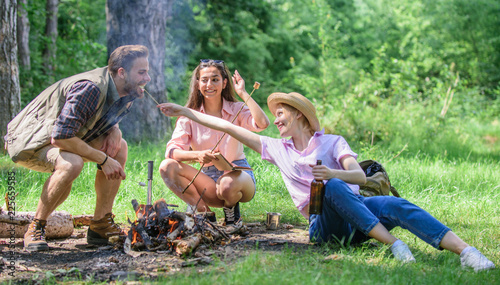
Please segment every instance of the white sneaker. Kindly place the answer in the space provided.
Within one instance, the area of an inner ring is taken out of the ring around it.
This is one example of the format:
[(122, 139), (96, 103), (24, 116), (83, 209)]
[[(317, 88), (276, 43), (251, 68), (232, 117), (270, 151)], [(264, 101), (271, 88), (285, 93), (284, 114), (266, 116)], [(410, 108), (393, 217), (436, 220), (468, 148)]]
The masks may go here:
[(403, 263), (411, 263), (416, 262), (416, 261), (409, 248), (405, 243), (400, 240), (397, 240), (390, 248), (395, 258)]
[(482, 253), (478, 251), (475, 247), (470, 246), (466, 248), (465, 248), (460, 255), (460, 259), (461, 261), (462, 267), (469, 267), (473, 268), (476, 272), (478, 271), (491, 269), (495, 268), (495, 266), (492, 261), (491, 261), (485, 257)]

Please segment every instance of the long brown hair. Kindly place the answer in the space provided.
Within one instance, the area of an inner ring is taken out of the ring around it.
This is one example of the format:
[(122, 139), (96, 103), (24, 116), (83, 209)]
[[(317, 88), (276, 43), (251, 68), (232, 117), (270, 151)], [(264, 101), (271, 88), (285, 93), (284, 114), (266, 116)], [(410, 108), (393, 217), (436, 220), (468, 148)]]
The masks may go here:
[(189, 95), (188, 100), (185, 107), (190, 108), (195, 110), (199, 110), (204, 102), (204, 98), (199, 89), (199, 80), (200, 72), (202, 69), (214, 66), (218, 69), (222, 77), (222, 80), (226, 79), (227, 83), (225, 87), (221, 93), (221, 97), (227, 101), (233, 102), (237, 102), (235, 95), (231, 78), (231, 75), (229, 70), (223, 61), (215, 60), (209, 59), (211, 60), (202, 60), (198, 66), (194, 70), (191, 79)]

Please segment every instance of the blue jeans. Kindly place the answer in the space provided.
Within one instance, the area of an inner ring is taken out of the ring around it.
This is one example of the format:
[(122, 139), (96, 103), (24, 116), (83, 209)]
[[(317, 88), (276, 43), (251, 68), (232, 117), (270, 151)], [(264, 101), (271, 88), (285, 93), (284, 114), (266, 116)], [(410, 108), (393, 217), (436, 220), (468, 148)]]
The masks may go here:
[(379, 222), (390, 231), (397, 226), (408, 230), (427, 243), (440, 250), (439, 245), (443, 237), (450, 229), (444, 225), (426, 211), (404, 199), (391, 196), (364, 197), (353, 193), (346, 183), (341, 180), (335, 178), (329, 180), (325, 186), (325, 196), (323, 202), (322, 215), (310, 215), (310, 241), (321, 243), (335, 240), (345, 243), (358, 244), (371, 238), (367, 235)]
[[(202, 172), (210, 177), (216, 182), (219, 178), (221, 176), (224, 174), (224, 171), (219, 171), (216, 167), (212, 165), (213, 166), (204, 167), (202, 168)], [(250, 167), (250, 166), (246, 158), (242, 159), (233, 161), (232, 164), (243, 167)], [(245, 170), (251, 177), (254, 183), (256, 185), (256, 181), (254, 176), (253, 171)]]

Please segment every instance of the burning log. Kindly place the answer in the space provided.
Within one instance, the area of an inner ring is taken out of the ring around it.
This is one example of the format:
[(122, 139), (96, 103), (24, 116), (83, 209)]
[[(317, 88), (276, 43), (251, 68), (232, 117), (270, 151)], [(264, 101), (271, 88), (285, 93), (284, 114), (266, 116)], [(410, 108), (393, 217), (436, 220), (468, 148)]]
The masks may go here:
[(142, 224), (138, 224), (135, 228), (136, 231), (140, 236), (145, 246), (149, 249), (152, 247), (152, 243), (150, 238), (143, 225)]
[(175, 252), (181, 255), (187, 255), (195, 251), (200, 243), (215, 243), (225, 238), (230, 239), (227, 235), (214, 224), (210, 222), (202, 215), (193, 215), (171, 209), (168, 207), (176, 207), (176, 205), (169, 205), (163, 198), (158, 200), (152, 205), (147, 205), (139, 204), (136, 200), (132, 200), (132, 205), (136, 213), (136, 219), (134, 222), (128, 221), (131, 225), (127, 238), (124, 244), (124, 252), (132, 256), (137, 256), (136, 251), (144, 250), (153, 251), (166, 251)]
[(153, 208), (156, 213), (157, 218), (161, 221), (168, 217), (173, 211), (169, 209), (168, 210), (168, 205), (164, 199), (162, 198), (158, 200), (153, 204)]

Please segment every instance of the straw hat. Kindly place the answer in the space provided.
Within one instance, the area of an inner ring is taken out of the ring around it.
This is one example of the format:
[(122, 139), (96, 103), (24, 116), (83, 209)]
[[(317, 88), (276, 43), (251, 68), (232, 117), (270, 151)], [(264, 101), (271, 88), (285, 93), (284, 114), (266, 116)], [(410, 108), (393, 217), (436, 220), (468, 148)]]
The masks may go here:
[(300, 94), (295, 92), (288, 93), (275, 92), (270, 95), (267, 100), (268, 107), (274, 115), (278, 104), (280, 103), (289, 105), (295, 108), (299, 111), (306, 117), (314, 131), (320, 131), (320, 125), (318, 120), (316, 116), (316, 110), (313, 104), (307, 98)]

